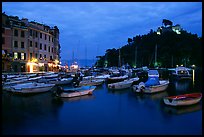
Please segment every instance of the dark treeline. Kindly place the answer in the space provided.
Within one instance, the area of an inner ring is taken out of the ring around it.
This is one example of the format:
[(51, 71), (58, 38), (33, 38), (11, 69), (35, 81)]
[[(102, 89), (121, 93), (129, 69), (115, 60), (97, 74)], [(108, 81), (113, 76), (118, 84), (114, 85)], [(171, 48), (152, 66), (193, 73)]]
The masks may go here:
[[(99, 57), (97, 64), (98, 67), (102, 67), (107, 66), (107, 67), (124, 65), (128, 63), (131, 67), (143, 67), (141, 66), (155, 67), (155, 66), (168, 68), (170, 67), (174, 67), (182, 64), (187, 67), (191, 66), (193, 64), (197, 66), (202, 66), (202, 38), (198, 37), (197, 34), (191, 34), (186, 31), (182, 30), (180, 35), (172, 31), (168, 31), (159, 35), (152, 30), (147, 34), (142, 36), (138, 35), (132, 38), (128, 38), (127, 44), (121, 47), (120, 50), (115, 48), (111, 49), (107, 49), (105, 55)], [(156, 57), (155, 56), (156, 50), (157, 52)], [(157, 63), (155, 64), (155, 58)], [(119, 52), (120, 54), (120, 60), (119, 57)]]

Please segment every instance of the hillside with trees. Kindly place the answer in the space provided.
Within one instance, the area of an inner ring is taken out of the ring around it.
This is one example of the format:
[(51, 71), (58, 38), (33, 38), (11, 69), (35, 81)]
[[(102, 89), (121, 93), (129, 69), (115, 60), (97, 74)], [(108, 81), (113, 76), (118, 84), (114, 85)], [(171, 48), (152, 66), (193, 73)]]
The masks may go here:
[[(172, 31), (167, 31), (158, 35), (156, 31), (150, 30), (149, 34), (143, 35), (138, 35), (132, 38), (127, 38), (127, 44), (118, 49), (112, 48), (114, 49), (107, 49), (104, 56), (100, 56), (96, 64), (97, 67), (105, 67), (120, 66), (121, 61), (121, 65), (128, 64), (133, 67), (143, 67), (141, 66), (155, 67), (155, 66), (167, 68), (175, 67), (176, 65), (180, 65), (182, 64), (187, 67), (191, 66), (193, 64), (197, 66), (202, 66), (202, 37), (198, 37), (197, 34), (192, 34), (184, 30), (181, 31), (181, 34), (177, 34), (176, 32)], [(120, 61), (119, 61), (119, 51), (120, 49)], [(156, 57), (154, 56), (157, 52)], [(155, 61), (156, 58), (156, 63)]]

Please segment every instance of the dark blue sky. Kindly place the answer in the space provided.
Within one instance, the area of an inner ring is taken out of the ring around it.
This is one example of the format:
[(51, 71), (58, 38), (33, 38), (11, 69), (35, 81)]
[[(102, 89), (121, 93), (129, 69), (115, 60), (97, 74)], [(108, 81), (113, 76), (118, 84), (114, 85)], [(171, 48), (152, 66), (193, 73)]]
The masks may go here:
[(104, 55), (107, 49), (118, 48), (127, 44), (128, 37), (131, 38), (137, 35), (143, 35), (148, 33), (152, 28), (155, 32), (158, 27), (162, 25), (162, 19), (168, 19), (172, 21), (173, 25), (180, 24), (183, 29), (188, 31), (201, 37), (202, 35), (202, 2), (2, 2), (2, 12), (4, 12), (8, 15), (17, 16), (20, 18), (27, 18), (31, 21), (34, 21), (52, 26), (58, 26), (60, 31), (61, 59), (63, 60), (72, 59), (74, 52), (74, 57), (78, 59), (94, 59), (98, 55)]

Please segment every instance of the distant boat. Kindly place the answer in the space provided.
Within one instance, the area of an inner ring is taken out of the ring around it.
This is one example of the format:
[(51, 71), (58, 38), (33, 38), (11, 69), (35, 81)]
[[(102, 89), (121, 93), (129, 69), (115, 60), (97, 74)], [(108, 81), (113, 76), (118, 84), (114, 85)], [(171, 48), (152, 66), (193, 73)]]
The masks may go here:
[(149, 70), (148, 73), (148, 80), (144, 83), (145, 82), (141, 82), (137, 85), (133, 85), (133, 91), (136, 92), (150, 93), (154, 93), (159, 92), (166, 90), (169, 84), (169, 80), (159, 80), (159, 74), (157, 70)]
[(72, 82), (73, 78), (64, 78), (60, 79), (62, 78), (58, 78), (53, 80), (51, 80), (47, 82), (52, 84), (59, 85), (63, 85), (70, 84)]
[(46, 92), (52, 89), (55, 85), (56, 84), (51, 84), (39, 83), (33, 82), (35, 83), (20, 84), (15, 85), (10, 87), (9, 91), (13, 92), (14, 93), (24, 93), (22, 94), (37, 93)]
[(70, 67), (70, 71), (73, 72), (77, 72), (79, 70), (79, 66), (77, 62), (75, 60)]
[(51, 78), (55, 78), (59, 76), (59, 74), (47, 74), (49, 75), (44, 75), (43, 78), (50, 79)]
[(193, 76), (189, 73), (189, 69), (185, 67), (179, 66), (181, 67), (176, 67), (175, 70), (173, 70), (172, 74), (173, 78), (180, 79), (191, 79), (192, 77)]
[(166, 105), (175, 106), (183, 106), (190, 105), (198, 103), (201, 99), (202, 97), (202, 93), (189, 93), (191, 94), (186, 94), (174, 96), (171, 96), (163, 98), (163, 100)]
[(128, 79), (128, 75), (125, 75), (123, 76), (109, 77), (107, 79), (107, 83), (111, 83), (120, 82), (126, 79)]
[(93, 90), (97, 87), (95, 86), (80, 86), (82, 87), (73, 88), (69, 88), (63, 89), (64, 88), (60, 87), (61, 92), (60, 90), (61, 93), (57, 93), (58, 91), (56, 93), (56, 96), (64, 98), (68, 98), (81, 96), (86, 95), (92, 95)]
[(138, 78), (130, 78), (132, 79), (121, 81), (122, 82), (111, 83), (113, 84), (108, 84), (108, 88), (111, 89), (123, 89), (131, 87), (134, 81), (138, 81), (140, 79)]
[(96, 86), (101, 85), (105, 82), (104, 81), (103, 79), (95, 79), (91, 80), (84, 80), (80, 81), (79, 86), (88, 86), (86, 85), (92, 86)]
[(104, 79), (104, 80), (111, 77), (110, 76), (109, 74), (105, 74), (103, 75), (99, 75), (94, 78), (97, 79)]

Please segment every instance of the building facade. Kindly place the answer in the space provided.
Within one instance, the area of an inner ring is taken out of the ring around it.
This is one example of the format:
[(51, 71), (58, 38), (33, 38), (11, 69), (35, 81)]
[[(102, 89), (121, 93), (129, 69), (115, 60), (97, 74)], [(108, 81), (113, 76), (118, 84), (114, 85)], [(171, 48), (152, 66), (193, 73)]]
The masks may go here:
[(59, 29), (55, 25), (52, 29), (50, 26), (38, 23), (33, 21), (29, 22), (28, 19), (24, 18), (20, 19), (16, 16), (9, 16), (2, 12), (2, 41), (3, 39), (2, 46), (2, 72), (9, 72), (11, 71), (16, 72), (28, 72), (51, 71), (59, 71), (60, 55), (59, 33)]

